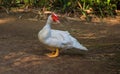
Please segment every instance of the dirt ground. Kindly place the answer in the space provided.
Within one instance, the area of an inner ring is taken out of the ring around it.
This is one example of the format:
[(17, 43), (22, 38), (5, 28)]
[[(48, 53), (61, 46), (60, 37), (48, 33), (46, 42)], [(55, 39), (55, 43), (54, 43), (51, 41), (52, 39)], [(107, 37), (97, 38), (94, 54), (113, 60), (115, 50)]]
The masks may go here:
[[(50, 58), (44, 55), (45, 53), (49, 52), (39, 41), (37, 35), (40, 30), (45, 24), (46, 20), (28, 20), (28, 18), (26, 18), (18, 19), (19, 15), (23, 14), (15, 14), (7, 15), (4, 13), (0, 13), (0, 74), (120, 74), (120, 17), (118, 16), (115, 18), (107, 18), (100, 22), (99, 20), (92, 20), (92, 22), (88, 22), (81, 20), (65, 18), (60, 17), (62, 24), (54, 24), (53, 23), (52, 28), (62, 30), (66, 30), (70, 32), (74, 37), (78, 39), (78, 41), (89, 49), (86, 53), (86, 51), (82, 51), (75, 49), (73, 49), (61, 51), (60, 56), (55, 58)], [(28, 16), (31, 17), (33, 16)]]

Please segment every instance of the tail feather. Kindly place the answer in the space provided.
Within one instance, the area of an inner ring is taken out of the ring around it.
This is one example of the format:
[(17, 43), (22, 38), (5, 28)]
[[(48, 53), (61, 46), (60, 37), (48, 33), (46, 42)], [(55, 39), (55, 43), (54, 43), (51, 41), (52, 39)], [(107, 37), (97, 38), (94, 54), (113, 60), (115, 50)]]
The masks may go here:
[(88, 49), (77, 41), (76, 39), (72, 37), (73, 45), (74, 48), (82, 50), (86, 50), (87, 52)]
[(82, 45), (78, 42), (74, 42), (73, 46), (74, 48), (82, 50), (87, 50), (85, 51), (89, 50), (84, 46)]

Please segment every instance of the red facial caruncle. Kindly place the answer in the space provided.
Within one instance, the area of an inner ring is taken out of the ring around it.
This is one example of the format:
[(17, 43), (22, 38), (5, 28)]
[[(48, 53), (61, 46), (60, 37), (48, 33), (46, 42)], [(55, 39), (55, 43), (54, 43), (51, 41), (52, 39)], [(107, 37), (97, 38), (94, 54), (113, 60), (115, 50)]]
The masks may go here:
[(54, 13), (53, 12), (51, 16), (54, 22), (59, 22), (59, 20), (58, 16)]

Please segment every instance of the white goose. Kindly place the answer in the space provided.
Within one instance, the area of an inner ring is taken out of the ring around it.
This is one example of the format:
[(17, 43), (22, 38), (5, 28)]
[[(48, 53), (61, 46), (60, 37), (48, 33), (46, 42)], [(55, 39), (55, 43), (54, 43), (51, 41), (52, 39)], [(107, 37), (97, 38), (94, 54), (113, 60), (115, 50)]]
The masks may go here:
[(54, 13), (52, 13), (48, 18), (46, 25), (44, 26), (40, 32), (39, 31), (38, 37), (41, 43), (42, 43), (52, 48), (50, 49), (52, 52), (53, 53), (48, 53), (47, 56), (50, 57), (57, 57), (59, 54), (59, 48), (66, 49), (74, 48), (82, 50), (88, 50), (88, 49), (79, 43), (75, 38), (70, 35), (68, 31), (64, 31), (56, 30), (51, 29), (51, 26), (52, 22), (58, 22), (59, 24), (59, 19), (57, 15)]

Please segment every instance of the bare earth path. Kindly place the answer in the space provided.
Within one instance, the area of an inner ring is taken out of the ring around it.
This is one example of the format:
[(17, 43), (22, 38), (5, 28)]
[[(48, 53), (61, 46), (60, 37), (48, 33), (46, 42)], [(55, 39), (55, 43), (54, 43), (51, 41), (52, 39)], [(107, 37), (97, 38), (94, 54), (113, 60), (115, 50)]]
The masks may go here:
[(63, 18), (61, 18), (61, 22), (65, 25), (58, 24), (54, 24), (53, 23), (52, 28), (63, 30), (67, 30), (75, 37), (79, 40), (79, 42), (86, 46), (89, 50), (88, 52), (81, 51), (74, 49), (67, 50), (61, 52), (59, 57), (55, 58), (49, 58), (43, 54), (49, 52), (39, 41), (37, 37), (37, 35), (40, 29), (44, 26), (45, 22), (45, 20), (33, 21), (22, 19), (17, 19), (16, 16), (2, 16), (1, 14), (0, 19), (0, 74), (120, 74), (120, 20), (117, 18), (111, 20), (111, 19), (106, 20), (106, 22), (89, 22), (71, 20), (67, 20)]

